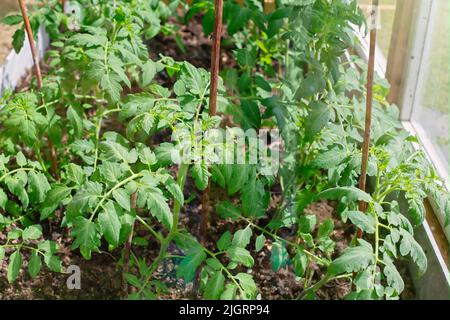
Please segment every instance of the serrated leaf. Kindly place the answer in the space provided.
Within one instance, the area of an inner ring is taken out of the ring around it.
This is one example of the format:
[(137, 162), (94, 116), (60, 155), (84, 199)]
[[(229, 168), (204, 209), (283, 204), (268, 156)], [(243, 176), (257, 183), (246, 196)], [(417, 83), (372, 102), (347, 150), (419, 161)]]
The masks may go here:
[(8, 267), (7, 272), (7, 279), (9, 283), (11, 283), (15, 281), (19, 275), (23, 260), (19, 250), (16, 250), (15, 252), (10, 255)]
[(328, 270), (329, 274), (340, 274), (346, 272), (355, 272), (367, 268), (373, 260), (373, 251), (371, 247), (364, 245), (360, 245), (356, 247), (349, 247), (344, 250), (343, 254), (331, 263)]
[(191, 173), (197, 188), (202, 191), (206, 189), (208, 185), (208, 182), (210, 174), (208, 170), (208, 166), (206, 164), (202, 163), (203, 164), (196, 164), (192, 166)]
[(40, 238), (42, 235), (42, 226), (40, 225), (33, 225), (28, 227), (23, 231), (22, 236), (23, 240), (25, 241), (30, 240), (34, 240)]
[(92, 251), (97, 250), (100, 245), (100, 236), (97, 230), (97, 225), (93, 222), (79, 215), (74, 221), (74, 227), (72, 230), (72, 234), (75, 240), (72, 245), (72, 249), (80, 248), (80, 251), (85, 259), (90, 260)]
[(148, 62), (143, 65), (142, 70), (143, 74), (142, 76), (142, 80), (143, 86), (148, 86), (153, 80), (157, 72), (155, 64), (153, 61), (149, 60)]
[(39, 272), (40, 272), (42, 263), (40, 258), (37, 252), (35, 251), (33, 251), (30, 256), (30, 258), (28, 264), (28, 272), (31, 277), (31, 278), (35, 278)]
[(157, 218), (159, 222), (163, 223), (166, 227), (171, 228), (173, 221), (173, 217), (170, 209), (167, 203), (167, 199), (165, 198), (160, 190), (156, 188), (147, 188), (148, 192), (147, 193), (147, 205), (149, 210), (151, 210), (151, 214)]
[(6, 204), (8, 200), (7, 196), (3, 190), (4, 189), (0, 188), (0, 209), (1, 207), (4, 211), (5, 210)]
[(250, 274), (242, 273), (238, 273), (235, 277), (239, 282), (240, 286), (243, 290), (242, 294), (245, 296), (242, 298), (249, 299), (253, 299), (255, 298), (258, 291), (256, 284), (253, 278)]
[(28, 186), (29, 196), (32, 201), (36, 203), (40, 203), (44, 202), (47, 194), (51, 187), (47, 180), (46, 176), (42, 173), (36, 173), (33, 171), (28, 172)]
[(330, 189), (326, 190), (320, 193), (316, 197), (316, 199), (341, 200), (345, 197), (348, 202), (359, 201), (372, 202), (373, 200), (371, 196), (365, 192), (357, 188), (353, 187), (337, 187)]
[(264, 235), (265, 234), (260, 234), (256, 239), (255, 244), (255, 248), (256, 252), (258, 252), (263, 248), (265, 244), (266, 238)]
[(358, 211), (347, 211), (346, 214), (353, 224), (366, 233), (371, 234), (375, 233), (377, 223), (375, 219), (372, 215), (368, 214)]
[(0, 21), (0, 22), (4, 24), (12, 26), (13, 25), (19, 24), (19, 23), (23, 22), (23, 19), (21, 15), (10, 15), (5, 17)]
[(180, 187), (174, 180), (171, 179), (167, 181), (165, 185), (166, 188), (177, 201), (182, 205), (184, 204), (184, 196), (182, 191)]
[(103, 234), (105, 238), (112, 246), (116, 247), (119, 243), (120, 232), (121, 228), (121, 224), (113, 203), (109, 202), (104, 206), (105, 210), (100, 213), (98, 217), (99, 224), (101, 228)]
[(240, 218), (241, 217), (241, 213), (238, 207), (237, 207), (230, 202), (226, 200), (225, 201), (219, 202), (216, 206), (217, 213), (221, 216), (220, 217), (224, 219), (231, 218), (231, 220), (235, 220)]
[(250, 227), (247, 227), (244, 229), (236, 231), (233, 237), (232, 244), (233, 246), (245, 248), (250, 242), (252, 234), (252, 231)]
[(400, 229), (400, 233), (402, 237), (400, 244), (400, 252), (402, 256), (410, 255), (413, 261), (417, 264), (419, 271), (419, 276), (426, 272), (427, 266), (427, 259), (425, 253), (421, 247), (410, 233), (406, 230)]
[(293, 265), (296, 276), (301, 277), (303, 277), (308, 265), (308, 259), (306, 255), (303, 251), (300, 250), (299, 249), (293, 259)]
[(237, 288), (236, 284), (232, 283), (230, 283), (226, 285), (225, 289), (220, 298), (222, 300), (234, 300), (236, 295)]
[(238, 247), (230, 247), (227, 251), (228, 254), (230, 258), (233, 262), (240, 263), (247, 267), (252, 267), (254, 263), (254, 260), (249, 251), (244, 248)]
[(126, 191), (125, 189), (121, 188), (117, 189), (112, 192), (113, 197), (117, 202), (124, 210), (128, 212), (131, 211), (131, 201), (130, 196)]
[(272, 245), (271, 257), (271, 261), (272, 269), (276, 272), (281, 268), (286, 266), (289, 261), (289, 255), (285, 247), (282, 243), (278, 242), (274, 242)]
[(242, 202), (242, 209), (245, 216), (250, 217), (254, 217), (259, 218), (264, 216), (267, 204), (266, 193), (264, 186), (261, 181), (255, 179), (251, 179), (248, 184), (246, 184), (242, 192), (241, 198)]
[(61, 203), (65, 199), (70, 195), (71, 191), (72, 190), (65, 185), (61, 184), (53, 184), (50, 190), (47, 194), (44, 202), (41, 209), (40, 218), (41, 221), (49, 217)]
[(194, 279), (196, 271), (202, 262), (206, 259), (206, 255), (204, 251), (199, 248), (194, 248), (185, 256), (178, 267), (177, 272), (177, 277), (184, 278), (186, 282), (190, 282)]
[(218, 271), (209, 279), (206, 285), (204, 294), (204, 298), (207, 299), (211, 300), (215, 300), (219, 299), (224, 289), (225, 278), (221, 271)]
[(313, 101), (310, 106), (310, 111), (306, 119), (305, 124), (305, 139), (308, 141), (312, 141), (318, 133), (319, 133), (324, 129), (330, 118), (330, 110), (327, 105), (320, 101)]
[(222, 234), (217, 243), (217, 245), (218, 249), (222, 251), (225, 250), (230, 247), (231, 243), (232, 236), (230, 232), (231, 231), (226, 231), (226, 232)]

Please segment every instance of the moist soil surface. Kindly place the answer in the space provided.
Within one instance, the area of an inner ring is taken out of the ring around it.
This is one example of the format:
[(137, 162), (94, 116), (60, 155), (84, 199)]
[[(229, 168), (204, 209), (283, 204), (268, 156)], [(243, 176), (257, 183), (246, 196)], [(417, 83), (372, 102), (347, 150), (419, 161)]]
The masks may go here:
[[(92, 260), (85, 260), (78, 251), (70, 251), (72, 241), (68, 230), (59, 226), (58, 220), (50, 221), (43, 225), (45, 238), (55, 240), (61, 248), (59, 255), (62, 259), (64, 268), (73, 265), (79, 266), (81, 273), (81, 289), (68, 289), (67, 282), (70, 274), (52, 272), (44, 267), (40, 274), (32, 280), (23, 267), (16, 283), (9, 284), (6, 279), (6, 262), (0, 262), (0, 299), (119, 299), (124, 298), (120, 249), (109, 253), (105, 242), (100, 253), (92, 253)], [(187, 50), (183, 51), (172, 37), (158, 36), (148, 42), (151, 57), (155, 58), (160, 54), (170, 56), (179, 61), (186, 60), (198, 67), (209, 68), (211, 48), (209, 39), (203, 36), (200, 20), (196, 18), (186, 26), (180, 25), (179, 33)], [(304, 280), (297, 278), (291, 266), (287, 266), (274, 273), (271, 267), (270, 256), (271, 244), (269, 239), (262, 250), (255, 257), (255, 264), (251, 271), (259, 289), (261, 299), (298, 299), (304, 289)], [(172, 258), (164, 261), (154, 274), (155, 279), (163, 280), (168, 289), (159, 296), (163, 299), (201, 299), (192, 284), (176, 279), (176, 267), (180, 262), (180, 258)], [(336, 257), (348, 246), (355, 231), (351, 225), (345, 224), (335, 215), (334, 203), (320, 202), (311, 205), (306, 209), (306, 213), (316, 215), (319, 222), (330, 218), (334, 220), (335, 228), (331, 236), (336, 243)], [(201, 200), (201, 192), (196, 189), (193, 182), (188, 178), (185, 194), (194, 198), (182, 209), (180, 225), (187, 229), (192, 235), (198, 235), (202, 209)], [(214, 249), (213, 245), (221, 234), (227, 230), (234, 231), (246, 226), (234, 224), (218, 219), (212, 209), (212, 215), (208, 230), (208, 237), (204, 242), (207, 247)], [(329, 283), (317, 292), (318, 299), (343, 299), (351, 290), (348, 280), (340, 279)], [(147, 262), (151, 262), (158, 254), (159, 246), (150, 239), (148, 246), (143, 247), (133, 246), (132, 252), (135, 256), (144, 257)], [(398, 266), (405, 281), (405, 290), (401, 298), (406, 299), (414, 299), (414, 294), (411, 278), (406, 266)], [(279, 203), (279, 186), (275, 185), (267, 216), (272, 216)], [(224, 48), (222, 55), (222, 65), (233, 66), (232, 48)], [(311, 262), (312, 276), (312, 284), (324, 276), (324, 271), (318, 266)], [(213, 188), (210, 194), (210, 202), (215, 203), (225, 196)], [(288, 229), (281, 229), (279, 234), (290, 241), (296, 236)], [(172, 255), (181, 255), (181, 251), (173, 245), (169, 250)], [(31, 76), (25, 77), (21, 90), (26, 88)], [(160, 78), (161, 82), (166, 85), (172, 83), (170, 78)], [(4, 242), (5, 234), (0, 234), (0, 242)], [(154, 140), (161, 140), (156, 136)]]

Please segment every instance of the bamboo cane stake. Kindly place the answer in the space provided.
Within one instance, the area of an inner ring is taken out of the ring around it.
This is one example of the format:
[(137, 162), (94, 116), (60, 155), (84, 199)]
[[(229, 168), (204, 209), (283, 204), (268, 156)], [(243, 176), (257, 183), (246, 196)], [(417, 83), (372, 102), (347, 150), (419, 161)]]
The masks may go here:
[[(215, 0), (215, 9), (214, 28), (212, 42), (211, 69), (210, 91), (209, 104), (209, 115), (212, 116), (216, 115), (217, 109), (218, 75), (219, 77), (220, 60), (221, 42), (223, 11), (223, 0)], [(209, 202), (210, 182), (202, 195), (202, 219), (200, 227), (200, 237), (203, 242), (205, 239), (209, 217)]]
[[(359, 188), (364, 191), (366, 190), (366, 186), (367, 170), (369, 153), (371, 130), (372, 116), (373, 94), (373, 86), (374, 72), (375, 58), (376, 40), (377, 32), (376, 28), (377, 18), (377, 13), (379, 2), (379, 0), (372, 0), (371, 22), (369, 59), (368, 63), (367, 84), (366, 110), (364, 139), (362, 149), (361, 175), (359, 182)], [(363, 201), (359, 201), (359, 210), (362, 212), (366, 212), (367, 208), (367, 203)], [(362, 237), (362, 230), (358, 230), (357, 234), (358, 238)]]
[(216, 115), (217, 105), (218, 77), (220, 64), (220, 58), (221, 40), (222, 28), (223, 6), (223, 0), (215, 0), (215, 15), (214, 24), (213, 41), (211, 61), (211, 76), (210, 95), (209, 100), (210, 104), (209, 113), (212, 116)]
[[(42, 89), (43, 84), (42, 75), (39, 63), (39, 59), (37, 51), (34, 40), (33, 31), (32, 33), (31, 25), (29, 20), (27, 8), (23, 0), (18, 0), (23, 19), (24, 24), (28, 39), (31, 51), (36, 75), (37, 79), (37, 85), (38, 89)], [(50, 153), (50, 157), (52, 165), (52, 169), (55, 176), (57, 180), (59, 180), (58, 169), (58, 165), (56, 155), (56, 151), (49, 137), (48, 139), (48, 145)]]
[(34, 40), (33, 34), (28, 16), (26, 5), (25, 6), (24, 0), (18, 0), (24, 23), (25, 28), (28, 38), (29, 43), (31, 50), (34, 66), (37, 78), (38, 86), (39, 89), (43, 88), (42, 87), (42, 76), (39, 63), (39, 60)]

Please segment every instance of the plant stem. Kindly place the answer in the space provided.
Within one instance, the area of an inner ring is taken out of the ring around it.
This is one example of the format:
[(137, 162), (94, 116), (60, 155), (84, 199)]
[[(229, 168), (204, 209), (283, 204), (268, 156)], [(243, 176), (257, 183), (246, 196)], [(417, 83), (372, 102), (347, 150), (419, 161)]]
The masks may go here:
[[(168, 247), (171, 242), (178, 232), (178, 225), (181, 208), (182, 204), (177, 200), (175, 200), (173, 214), (173, 223), (171, 228), (167, 236), (162, 240), (158, 256), (152, 263), (148, 275), (145, 280), (144, 284), (138, 293), (142, 293), (142, 292), (149, 282), (154, 272), (163, 259), (166, 257)], [(184, 190), (189, 164), (181, 164), (178, 174), (177, 182), (181, 190)]]

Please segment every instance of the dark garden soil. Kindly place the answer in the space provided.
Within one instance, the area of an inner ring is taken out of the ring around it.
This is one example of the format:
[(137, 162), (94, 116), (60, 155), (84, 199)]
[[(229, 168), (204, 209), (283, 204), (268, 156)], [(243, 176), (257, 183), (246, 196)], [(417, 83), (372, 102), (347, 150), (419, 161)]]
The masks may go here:
[[(44, 225), (44, 236), (59, 243), (61, 250), (60, 256), (63, 260), (64, 269), (73, 264), (79, 266), (81, 271), (81, 290), (68, 290), (66, 283), (69, 274), (58, 274), (45, 269), (35, 279), (31, 279), (24, 267), (18, 280), (10, 286), (6, 279), (6, 262), (0, 262), (0, 299), (123, 299), (122, 276), (120, 264), (120, 249), (109, 253), (104, 242), (101, 253), (93, 253), (91, 261), (83, 259), (78, 251), (70, 251), (71, 239), (67, 230), (59, 226), (59, 218)], [(267, 240), (264, 248), (255, 257), (255, 265), (251, 271), (260, 290), (260, 299), (297, 299), (304, 290), (304, 280), (296, 278), (291, 266), (284, 267), (277, 272), (272, 271), (270, 259), (271, 242)], [(186, 53), (181, 50), (172, 37), (159, 36), (148, 43), (151, 55), (155, 58), (160, 54), (171, 56), (179, 61), (186, 60), (199, 67), (209, 68), (210, 60), (210, 40), (204, 37), (199, 19), (195, 20), (186, 26), (180, 26), (180, 34), (186, 46)], [(154, 278), (164, 280), (168, 290), (159, 297), (163, 299), (177, 299), (200, 298), (193, 290), (193, 283), (188, 284), (176, 279), (176, 265), (180, 262), (180, 258), (172, 258), (164, 261), (154, 274)], [(336, 256), (340, 254), (348, 245), (355, 231), (352, 226), (341, 222), (335, 214), (334, 203), (320, 202), (309, 206), (306, 213), (316, 215), (318, 222), (332, 218), (336, 226), (331, 238), (336, 242)], [(192, 181), (188, 179), (185, 194), (186, 198), (191, 200), (182, 210), (180, 225), (187, 229), (192, 235), (198, 235), (202, 209), (201, 202), (201, 193), (195, 187)], [(208, 237), (205, 241), (206, 246), (212, 248), (218, 237), (226, 230), (233, 231), (246, 226), (217, 219), (213, 208)], [(349, 281), (342, 279), (331, 282), (317, 292), (318, 299), (343, 299), (350, 291)], [(148, 263), (156, 257), (159, 249), (158, 245), (149, 239), (149, 245), (144, 247), (133, 246), (132, 251), (136, 257), (144, 257)], [(406, 288), (401, 298), (408, 299), (415, 298), (407, 267), (401, 267)], [(279, 204), (279, 185), (274, 185), (272, 198), (267, 215), (271, 218)], [(310, 276), (313, 284), (325, 275), (319, 266), (311, 264), (313, 272)], [(212, 204), (224, 198), (223, 190), (212, 187), (210, 197)], [(222, 63), (229, 66), (233, 65), (231, 48), (225, 48), (222, 54)], [(279, 234), (288, 240), (294, 239), (295, 234), (289, 229), (282, 229)], [(170, 249), (170, 254), (179, 255), (183, 253), (173, 245)], [(171, 79), (161, 77), (160, 82), (170, 83)], [(163, 140), (165, 135), (154, 137), (154, 140)], [(0, 242), (4, 241), (5, 234), (0, 234)], [(29, 82), (31, 76), (27, 76), (24, 82)]]

